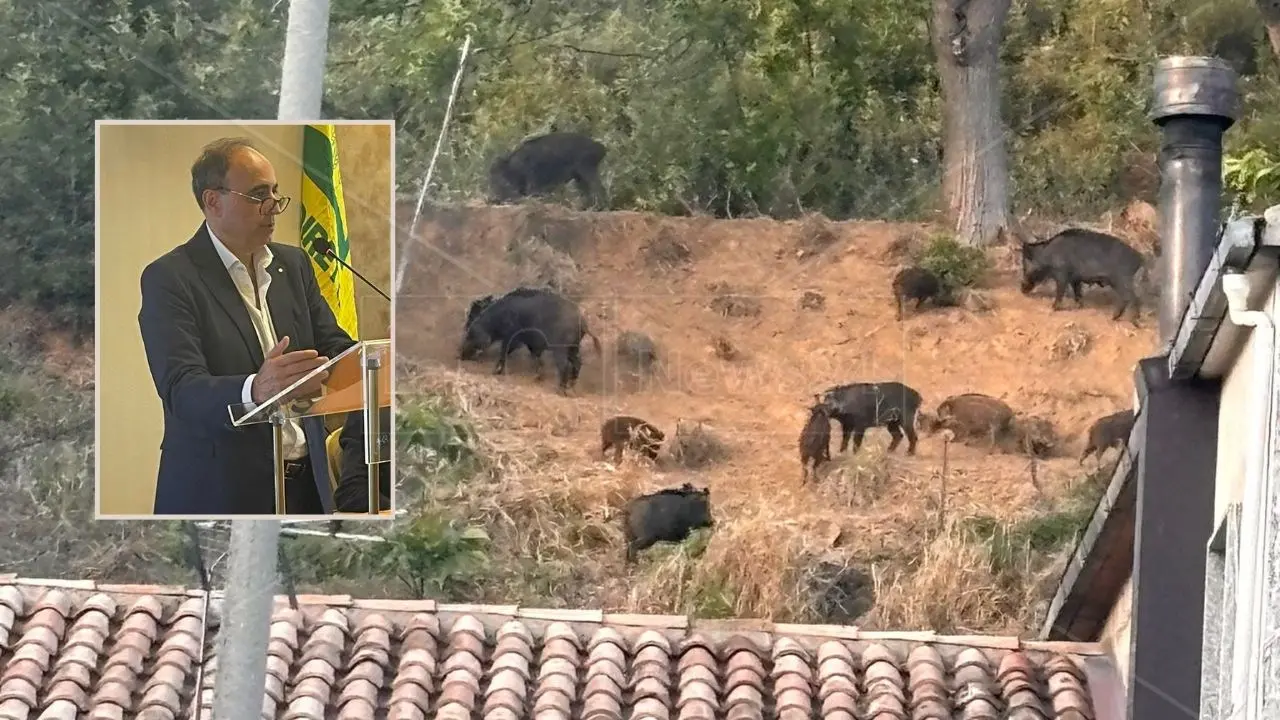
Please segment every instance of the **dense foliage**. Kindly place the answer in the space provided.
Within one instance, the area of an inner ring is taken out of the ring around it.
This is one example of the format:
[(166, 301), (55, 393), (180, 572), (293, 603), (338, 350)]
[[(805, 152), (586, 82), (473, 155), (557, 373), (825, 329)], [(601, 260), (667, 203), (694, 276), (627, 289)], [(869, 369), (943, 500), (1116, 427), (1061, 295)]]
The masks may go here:
[[(329, 117), (395, 117), (399, 125), (399, 184), (416, 192), (431, 157), (463, 38), (471, 33), (474, 46), (432, 192), (445, 200), (477, 194), (489, 159), (527, 135), (555, 128), (589, 131), (609, 145), (606, 172), (613, 207), (726, 215), (820, 211), (830, 217), (925, 217), (933, 211), (938, 188), (940, 113), (937, 73), (928, 38), (929, 3), (923, 0), (854, 2), (830, 0), (668, 0), (661, 2), (438, 0), (333, 0), (325, 106)], [(29, 302), (86, 324), (92, 305), (93, 121), (98, 118), (274, 118), (288, 4), (235, 0), (116, 0), (79, 7), (43, 0), (0, 0), (0, 26), (13, 29), (0, 55), (0, 100), (2, 248), (9, 265), (0, 302)], [(1084, 218), (1136, 197), (1154, 198), (1156, 134), (1146, 118), (1153, 62), (1160, 53), (1219, 54), (1243, 74), (1244, 114), (1228, 141), (1232, 152), (1274, 146), (1280, 139), (1280, 75), (1257, 10), (1249, 0), (1059, 0), (1016, 0), (1009, 18), (1003, 72), (1015, 212)]]

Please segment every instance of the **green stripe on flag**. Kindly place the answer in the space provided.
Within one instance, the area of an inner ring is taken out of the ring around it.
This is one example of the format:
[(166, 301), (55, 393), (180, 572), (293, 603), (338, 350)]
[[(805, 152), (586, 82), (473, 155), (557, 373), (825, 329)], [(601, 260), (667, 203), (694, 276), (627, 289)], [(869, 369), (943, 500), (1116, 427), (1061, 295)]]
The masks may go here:
[(307, 125), (304, 130), (303, 155), (303, 170), (306, 177), (310, 178), (327, 200), (332, 208), (336, 224), (336, 238), (330, 238), (338, 257), (349, 263), (349, 245), (343, 213), (338, 211), (341, 207), (338, 195), (333, 182), (333, 172), (337, 165), (336, 154), (331, 137), (315, 126)]
[(333, 247), (334, 254), (343, 261), (350, 262), (350, 246), (346, 228), (341, 175), (337, 160), (334, 125), (305, 126), (303, 137), (303, 171), (301, 193), (301, 245), (311, 259), (320, 291), (326, 302), (330, 306), (339, 325), (354, 339), (358, 339), (358, 325), (355, 305), (354, 280), (351, 272), (316, 249), (316, 240), (327, 239)]

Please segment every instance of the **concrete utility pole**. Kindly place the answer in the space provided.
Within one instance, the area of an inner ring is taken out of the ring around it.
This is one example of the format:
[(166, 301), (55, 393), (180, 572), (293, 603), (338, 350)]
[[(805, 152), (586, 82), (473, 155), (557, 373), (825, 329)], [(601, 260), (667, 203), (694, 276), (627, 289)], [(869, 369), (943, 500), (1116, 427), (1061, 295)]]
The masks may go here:
[(321, 119), (321, 104), (327, 56), (327, 35), (330, 7), (329, 0), (291, 0), (283, 65), (278, 119), (305, 122)]
[[(221, 614), (213, 713), (215, 720), (248, 720), (261, 717), (265, 692), (266, 662), (270, 622), (277, 582), (276, 571), (281, 523), (277, 520), (238, 520), (232, 522), (227, 586)], [(323, 82), (327, 52), (329, 0), (291, 0), (282, 75), (278, 119), (308, 122), (320, 119)]]

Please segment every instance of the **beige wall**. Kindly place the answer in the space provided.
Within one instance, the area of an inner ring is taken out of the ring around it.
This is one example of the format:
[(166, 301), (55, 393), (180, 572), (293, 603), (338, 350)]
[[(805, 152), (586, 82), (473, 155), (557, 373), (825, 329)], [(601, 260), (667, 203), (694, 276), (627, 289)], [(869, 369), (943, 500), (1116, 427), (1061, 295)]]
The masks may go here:
[[(337, 130), (337, 143), (340, 169), (344, 180), (344, 194), (350, 238), (352, 247), (350, 264), (382, 291), (391, 294), (391, 249), (390, 231), (392, 180), (392, 160), (389, 148), (392, 141), (390, 125), (339, 126)], [(358, 278), (354, 278), (361, 339), (382, 339), (390, 337), (391, 304)]]
[(1132, 609), (1131, 578), (1126, 580), (1105, 622), (1100, 634), (1100, 641), (1105, 649), (1112, 654), (1126, 688), (1129, 684), (1130, 656), (1131, 643), (1130, 622)]
[[(250, 136), (275, 168), (282, 194), (295, 198), (277, 223), (275, 241), (298, 246), (302, 125), (247, 125), (178, 124), (170, 125), (102, 125), (99, 140), (97, 289), (99, 314), (97, 324), (100, 435), (97, 453), (99, 472), (99, 513), (114, 515), (143, 515), (151, 513), (163, 424), (162, 410), (146, 361), (138, 325), (141, 271), (152, 260), (188, 240), (203, 220), (190, 187), (190, 167), (205, 143), (223, 136)], [(352, 249), (351, 265), (385, 290), (390, 279), (390, 129), (387, 125), (337, 125), (337, 142)], [(356, 280), (360, 335), (367, 339), (389, 337), (390, 312), (386, 302), (362, 301), (363, 284)]]
[[(1244, 481), (1244, 455), (1249, 433), (1248, 427), (1254, 411), (1253, 357), (1257, 348), (1256, 333), (1249, 331), (1248, 339), (1223, 380), (1219, 417), (1214, 516), (1212, 528), (1216, 528), (1221, 524), (1229, 504), (1242, 500)], [(1265, 300), (1253, 308), (1264, 308), (1271, 313), (1275, 312), (1276, 289), (1273, 283)]]

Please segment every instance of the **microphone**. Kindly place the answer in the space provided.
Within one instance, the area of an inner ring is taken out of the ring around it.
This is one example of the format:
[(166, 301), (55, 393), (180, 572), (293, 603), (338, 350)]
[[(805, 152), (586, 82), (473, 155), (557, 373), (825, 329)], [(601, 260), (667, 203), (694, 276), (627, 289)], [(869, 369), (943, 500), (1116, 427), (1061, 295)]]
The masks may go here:
[(344, 261), (337, 256), (330, 241), (324, 237), (316, 237), (313, 241), (313, 247), (322, 254), (334, 260), (350, 271), (372, 289), (390, 302), (391, 298), (384, 292)]

